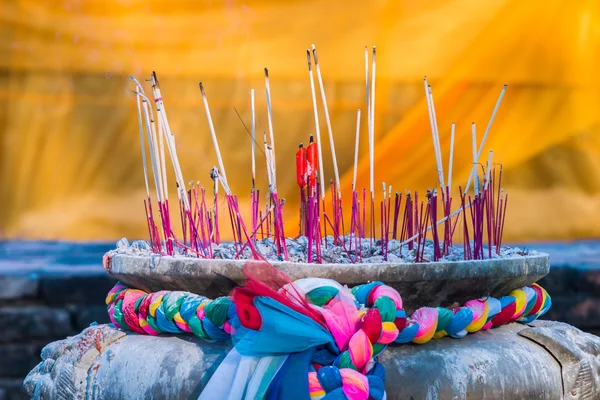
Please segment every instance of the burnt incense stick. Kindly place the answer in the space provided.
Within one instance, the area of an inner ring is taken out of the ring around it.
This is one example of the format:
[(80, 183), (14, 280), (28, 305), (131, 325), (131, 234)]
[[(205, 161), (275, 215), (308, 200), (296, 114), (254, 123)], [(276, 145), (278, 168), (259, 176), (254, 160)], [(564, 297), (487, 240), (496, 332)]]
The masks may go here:
[(256, 139), (255, 130), (256, 126), (255, 121), (255, 93), (254, 89), (251, 89), (251, 127), (252, 131), (251, 135), (252, 141), (251, 146), (252, 168), (252, 189), (254, 192), (255, 184), (256, 172), (255, 151)]
[[(161, 113), (161, 118), (160, 120), (163, 127), (168, 148), (176, 176), (176, 180), (179, 187), (178, 193), (180, 194), (185, 187), (185, 183), (178, 158), (175, 143), (175, 139), (168, 122), (163, 100), (157, 78), (155, 72), (153, 72), (151, 77), (155, 103), (157, 108), (157, 113)], [(189, 212), (190, 207), (186, 196), (183, 196), (185, 209)]]
[(369, 68), (369, 55), (368, 46), (365, 46), (364, 52), (365, 58), (365, 79), (366, 77), (365, 83), (366, 83), (365, 87), (367, 114), (367, 129), (370, 133), (370, 123), (371, 117), (370, 119), (371, 111), (370, 99)]
[(341, 194), (339, 173), (334, 141), (333, 135), (325, 91), (321, 73), (319, 61), (316, 48), (314, 44), (310, 46), (312, 47), (312, 52), (315, 64), (315, 67), (321, 95), (322, 102), (328, 133), (329, 138), (330, 148), (334, 170), (334, 174), (337, 191), (337, 195), (338, 199), (341, 199)]
[(319, 175), (321, 196), (324, 200), (325, 192), (325, 186), (323, 170), (322, 144), (321, 140), (319, 119), (315, 87), (314, 82), (312, 67), (311, 57), (311, 53), (308, 49), (306, 50), (307, 58), (309, 75), (311, 94), (315, 124), (315, 131), (317, 142), (318, 153)]
[(442, 197), (443, 195), (443, 191), (445, 187), (444, 176), (444, 171), (443, 162), (440, 143), (439, 134), (439, 130), (437, 121), (437, 117), (435, 109), (435, 104), (434, 100), (431, 86), (428, 86), (429, 95), (431, 104), (432, 113), (435, 130), (435, 143), (437, 154), (437, 159), (438, 157), (440, 171), (441, 183), (440, 189), (442, 190)]
[(477, 173), (477, 168), (478, 160), (477, 149), (476, 126), (475, 122), (473, 122), (471, 131), (472, 137), (472, 168), (467, 185), (465, 191), (466, 195), (468, 189), (470, 180), (474, 177), (475, 181), (474, 186), (474, 193), (476, 196), (479, 192), (479, 181)]
[[(146, 157), (144, 135), (143, 122), (141, 108), (141, 103), (140, 96), (136, 95), (136, 101), (138, 113), (138, 120), (140, 139), (142, 160), (145, 186), (148, 199), (150, 195), (148, 180), (147, 163)], [(135, 80), (131, 75), (130, 79)]]
[[(152, 134), (152, 128), (154, 124), (154, 120), (152, 112), (152, 108), (148, 106), (150, 101), (144, 94), (143, 92), (134, 91), (137, 97), (142, 98), (143, 103), (144, 116), (146, 124), (146, 129), (150, 154), (150, 158), (157, 197), (157, 201), (161, 202), (163, 198), (162, 191), (162, 182), (160, 174), (158, 155), (156, 148), (155, 141)], [(132, 77), (133, 80), (138, 81)], [(141, 90), (141, 87), (137, 88)]]
[(271, 191), (272, 185), (272, 177), (271, 168), (269, 148), (267, 141), (266, 131), (263, 131), (263, 139), (264, 147), (265, 159), (267, 171), (267, 175), (269, 188), (269, 192)]
[(371, 91), (369, 98), (370, 101), (369, 106), (369, 119), (368, 123), (369, 129), (369, 152), (370, 162), (369, 166), (370, 170), (370, 190), (372, 199), (374, 199), (374, 130), (375, 99), (375, 88), (376, 66), (376, 46), (373, 47), (372, 60), (371, 83), (370, 87)]
[(449, 155), (449, 159), (448, 180), (447, 178), (448, 184), (448, 190), (451, 191), (452, 187), (452, 179), (453, 159), (454, 151), (455, 129), (455, 124), (456, 123), (452, 122), (451, 129), (451, 135), (450, 146)]
[(429, 117), (430, 125), (432, 136), (432, 140), (434, 148), (434, 152), (436, 164), (436, 169), (438, 177), (440, 188), (444, 188), (443, 177), (443, 168), (441, 160), (440, 153), (438, 146), (437, 123), (435, 120), (435, 113), (434, 109), (432, 96), (431, 89), (427, 81), (427, 77), (425, 76), (423, 81), (424, 85), (424, 89), (426, 94), (426, 99)]
[(354, 192), (356, 189), (356, 184), (358, 164), (359, 147), (360, 135), (360, 128), (361, 110), (359, 109), (358, 108), (357, 112), (356, 133), (355, 140), (354, 163), (352, 189)]
[(158, 129), (159, 147), (158, 152), (160, 167), (162, 182), (161, 180), (163, 194), (165, 200), (168, 200), (168, 183), (166, 169), (166, 161), (164, 147), (164, 125), (162, 121), (162, 114), (158, 113), (157, 112)]
[(372, 58), (371, 84), (370, 88), (371, 90), (369, 101), (370, 99), (370, 110), (369, 133), (369, 137), (370, 169), (370, 174), (371, 208), (371, 221), (370, 225), (371, 247), (375, 236), (375, 217), (374, 200), (375, 196), (374, 187), (374, 132), (375, 98), (376, 63), (376, 46), (373, 47)]
[[(476, 155), (476, 158), (479, 159), (484, 147), (490, 130), (505, 93), (508, 85), (506, 83), (502, 89), (496, 104), (489, 121), (481, 143)], [(468, 179), (467, 184), (465, 188), (465, 193), (469, 193), (468, 192), (471, 182), (474, 177), (472, 172)]]
[[(168, 211), (168, 199), (164, 198), (163, 191), (159, 155), (156, 134), (154, 116), (150, 104), (150, 100), (143, 94), (143, 89), (137, 80), (133, 78), (140, 92), (134, 92), (143, 99), (143, 107), (146, 124), (149, 148), (154, 180), (157, 194), (157, 200), (159, 213), (161, 217), (162, 232), (161, 232), (168, 255), (172, 254), (172, 241), (170, 240), (172, 233), (169, 220)], [(148, 206), (150, 211), (152, 210), (150, 198), (148, 198), (149, 202)], [(160, 241), (156, 244), (160, 247)]]
[(204, 90), (203, 83), (200, 81), (199, 85), (206, 115), (213, 144), (217, 158), (218, 163), (219, 167), (219, 175), (224, 183), (224, 188), (227, 195), (231, 194), (231, 191), (228, 185), (227, 181), (227, 177), (222, 157), (220, 150), (219, 145), (211, 115), (208, 102), (207, 97)]
[(276, 179), (275, 164), (276, 166), (275, 157), (275, 145), (273, 127), (271, 102), (270, 87), (268, 69), (264, 67), (265, 77), (265, 90), (267, 107), (268, 125), (269, 130), (270, 146), (272, 150), (272, 186), (273, 186), (272, 191), (276, 193)]

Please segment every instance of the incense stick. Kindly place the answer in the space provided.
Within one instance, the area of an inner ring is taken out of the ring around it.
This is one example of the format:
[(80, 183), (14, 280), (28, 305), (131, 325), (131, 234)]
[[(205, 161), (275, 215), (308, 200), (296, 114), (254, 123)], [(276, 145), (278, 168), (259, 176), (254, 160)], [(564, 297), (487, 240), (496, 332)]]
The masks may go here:
[(313, 75), (312, 68), (311, 55), (310, 50), (306, 49), (307, 58), (310, 84), (315, 124), (315, 132), (317, 140), (318, 155), (319, 165), (319, 177), (321, 192), (322, 200), (325, 196), (325, 186), (323, 171), (322, 145), (320, 133), (320, 128), (316, 95)]
[(443, 162), (440, 143), (439, 134), (436, 111), (435, 110), (435, 104), (434, 100), (431, 86), (428, 86), (430, 100), (433, 119), (435, 130), (435, 144), (437, 153), (437, 157), (439, 161), (441, 184), (440, 188), (442, 191), (442, 196), (445, 185), (444, 180), (444, 173)]
[(474, 193), (476, 196), (479, 192), (479, 180), (477, 174), (477, 166), (478, 162), (477, 147), (476, 142), (477, 144), (476, 131), (476, 125), (473, 121), (471, 130), (472, 138), (472, 168), (470, 176), (466, 186), (465, 195), (467, 195), (467, 191), (471, 177), (475, 177), (474, 189)]
[(438, 177), (439, 184), (442, 189), (445, 187), (444, 183), (443, 174), (443, 167), (441, 159), (441, 155), (439, 149), (439, 145), (436, 125), (437, 125), (433, 103), (432, 95), (430, 86), (428, 84), (427, 79), (428, 78), (424, 77), (424, 86), (426, 97), (428, 111), (432, 136), (432, 140), (434, 148), (434, 152), (436, 164), (436, 169)]
[[(167, 146), (169, 151), (176, 176), (176, 180), (179, 186), (178, 194), (185, 186), (185, 181), (183, 177), (177, 154), (174, 140), (174, 136), (171, 131), (166, 114), (163, 100), (157, 78), (155, 73), (153, 72), (151, 77), (155, 103), (157, 107), (157, 113), (161, 113), (161, 124), (162, 124), (167, 142)], [(184, 205), (187, 211), (190, 209), (188, 200), (186, 196), (183, 196), (184, 200)]]
[[(505, 93), (508, 85), (506, 83), (502, 89), (498, 99), (487, 127), (478, 151), (476, 157), (478, 160), (482, 152), (488, 136), (489, 132)], [(468, 179), (467, 184), (465, 189), (465, 193), (467, 193), (470, 187), (471, 181), (474, 177), (472, 172)]]
[(252, 141), (251, 153), (252, 161), (252, 188), (254, 191), (255, 185), (256, 170), (255, 153), (255, 142), (256, 144), (255, 137), (255, 93), (254, 89), (251, 89), (251, 113), (252, 119), (251, 117), (252, 125), (251, 123), (252, 135), (251, 133)]
[(357, 111), (356, 134), (355, 141), (354, 164), (352, 188), (354, 192), (356, 189), (357, 170), (358, 166), (359, 145), (360, 137), (360, 127), (361, 111), (359, 108)]
[(328, 109), (325, 91), (321, 73), (320, 68), (317, 52), (315, 45), (313, 43), (312, 47), (312, 51), (314, 59), (318, 82), (319, 84), (321, 96), (328, 132), (330, 147), (330, 151), (331, 151), (334, 170), (335, 183), (336, 183), (338, 199), (341, 199), (341, 194), (339, 173), (334, 141), (332, 129)]
[(202, 81), (201, 83), (200, 81), (199, 86), (201, 93), (205, 111), (211, 135), (219, 166), (219, 175), (224, 183), (224, 188), (227, 194), (231, 194), (231, 190), (229, 188), (225, 169), (216, 134), (210, 111), (208, 102), (207, 97), (204, 90)]
[(376, 66), (376, 46), (373, 47), (372, 60), (371, 85), (370, 104), (370, 110), (369, 114), (370, 119), (369, 124), (369, 138), (370, 170), (370, 189), (372, 198), (374, 198), (374, 131), (374, 125), (375, 103), (375, 88)]
[(451, 137), (449, 155), (449, 159), (448, 180), (448, 186), (449, 190), (451, 190), (453, 162), (454, 147), (455, 131), (455, 124), (456, 123), (452, 122), (451, 131)]
[(264, 67), (265, 77), (265, 88), (267, 106), (268, 122), (269, 133), (270, 141), (270, 146), (272, 150), (272, 166), (273, 164), (272, 173), (273, 176), (272, 181), (273, 186), (272, 191), (276, 193), (276, 185), (275, 164), (276, 166), (275, 157), (275, 146), (273, 129), (272, 112), (271, 104), (270, 85), (269, 80), (268, 69)]

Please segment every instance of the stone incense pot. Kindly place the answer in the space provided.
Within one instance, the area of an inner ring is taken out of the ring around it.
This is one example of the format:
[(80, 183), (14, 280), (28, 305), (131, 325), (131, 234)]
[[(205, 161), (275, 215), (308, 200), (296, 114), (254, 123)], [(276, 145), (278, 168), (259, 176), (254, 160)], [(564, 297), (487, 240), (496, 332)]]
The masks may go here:
[[(409, 313), (419, 307), (445, 305), (486, 296), (503, 296), (513, 290), (536, 282), (549, 272), (549, 258), (548, 254), (540, 254), (512, 258), (470, 261), (423, 263), (335, 264), (315, 264), (284, 262), (270, 262), (293, 280), (310, 277), (332, 279), (350, 287), (374, 281), (381, 281), (394, 288), (401, 294), (405, 308)], [(211, 298), (228, 295), (235, 285), (241, 284), (244, 280), (243, 268), (245, 261), (162, 256), (135, 256), (116, 254), (111, 259), (108, 269), (110, 274), (129, 286), (147, 291), (170, 290), (188, 291)]]
[[(468, 336), (460, 340), (445, 338), (420, 345), (391, 345), (379, 356), (387, 375), (385, 382), (387, 399), (600, 399), (600, 339), (563, 323), (544, 321), (537, 321), (528, 325), (514, 323)], [(197, 398), (216, 369), (231, 348), (231, 343), (207, 343), (192, 335), (144, 336), (122, 331), (106, 325), (92, 326), (75, 337), (49, 344), (42, 352), (42, 362), (30, 372), (24, 383), (25, 390), (34, 398), (147, 399), (178, 399)], [(398, 290), (409, 313), (418, 307), (445, 305), (485, 296), (502, 296), (513, 290), (533, 283), (549, 272), (549, 255), (540, 254), (513, 258), (460, 262), (405, 264), (301, 264), (282, 262), (272, 263), (293, 280), (308, 277), (331, 278), (350, 287), (372, 281), (382, 281)], [(243, 260), (207, 260), (179, 257), (153, 257), (114, 255), (107, 266), (110, 274), (129, 286), (147, 291), (170, 290), (188, 291), (213, 298), (228, 294), (233, 287), (243, 281)]]

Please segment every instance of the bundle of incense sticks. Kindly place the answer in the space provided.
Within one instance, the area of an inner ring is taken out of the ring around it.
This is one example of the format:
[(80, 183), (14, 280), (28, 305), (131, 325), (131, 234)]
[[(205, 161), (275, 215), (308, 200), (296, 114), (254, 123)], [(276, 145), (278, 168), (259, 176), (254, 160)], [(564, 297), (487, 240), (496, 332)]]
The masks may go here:
[[(451, 253), (457, 226), (462, 234), (463, 256), (466, 260), (492, 258), (494, 253), (500, 255), (508, 198), (502, 187), (502, 165), (494, 164), (491, 150), (484, 166), (479, 160), (492, 125), (507, 87), (503, 87), (482, 139), (478, 145), (475, 122), (471, 126), (472, 150), (472, 168), (464, 189), (459, 185), (459, 207), (452, 212), (452, 170), (456, 125), (452, 123), (451, 127), (447, 177), (445, 177), (433, 91), (425, 76), (424, 88), (432, 138), (437, 177), (437, 183), (420, 199), (418, 192), (394, 193), (391, 186), (383, 182), (379, 207), (375, 207), (374, 155), (375, 88), (376, 78), (376, 50), (374, 46), (369, 61), (369, 49), (365, 46), (365, 85), (369, 164), (369, 195), (366, 188), (359, 190), (356, 180), (359, 157), (361, 110), (357, 110), (354, 159), (349, 230), (345, 227), (342, 197), (333, 133), (319, 60), (316, 49), (314, 45), (306, 51), (315, 127), (306, 147), (300, 142), (296, 156), (296, 177), (300, 195), (300, 205), (298, 209), (298, 237), (305, 237), (306, 260), (310, 263), (323, 263), (323, 249), (331, 245), (339, 247), (352, 262), (362, 262), (365, 254), (377, 254), (388, 260), (391, 253), (405, 252), (417, 262), (438, 261)], [(286, 237), (284, 226), (284, 201), (277, 189), (275, 140), (269, 74), (265, 67), (265, 94), (268, 131), (263, 131), (263, 149), (258, 145), (266, 164), (268, 187), (263, 211), (260, 205), (260, 189), (256, 187), (256, 122), (255, 89), (250, 91), (251, 130), (247, 129), (242, 117), (238, 115), (251, 138), (252, 178), (250, 197), (251, 223), (248, 230), (240, 212), (238, 199), (230, 187), (204, 87), (200, 82), (200, 92), (218, 164), (210, 171), (212, 194), (197, 182), (186, 186), (178, 158), (175, 137), (170, 128), (157, 76), (153, 71), (150, 79), (153, 102), (146, 96), (143, 86), (134, 78), (141, 151), (146, 193), (144, 207), (151, 249), (155, 253), (167, 255), (186, 254), (204, 258), (218, 258), (215, 250), (221, 243), (219, 188), (224, 192), (236, 258), (264, 259), (255, 242), (269, 240), (280, 259), (289, 260), (288, 243), (297, 240)], [(316, 71), (331, 153), (334, 175), (326, 192), (318, 106), (314, 77)], [(174, 172), (182, 236), (176, 237), (171, 220), (165, 146)], [(155, 219), (148, 169), (152, 173), (159, 219)], [(330, 196), (331, 214), (326, 209), (326, 196)], [(377, 210), (379, 214), (379, 232), (375, 232)], [(332, 240), (328, 241), (328, 230), (332, 233)], [(146, 165), (149, 157), (151, 168)]]

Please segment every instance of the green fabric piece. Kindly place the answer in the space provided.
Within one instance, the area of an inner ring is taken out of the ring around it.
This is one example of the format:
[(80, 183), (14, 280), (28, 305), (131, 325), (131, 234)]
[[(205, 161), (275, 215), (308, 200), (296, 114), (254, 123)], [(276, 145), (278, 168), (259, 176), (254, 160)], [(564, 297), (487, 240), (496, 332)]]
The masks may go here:
[(202, 324), (201, 320), (199, 319), (195, 313), (194, 314), (190, 319), (188, 322), (188, 325), (190, 329), (194, 334), (202, 339), (207, 341), (211, 341), (212, 339), (205, 331)]
[(136, 301), (134, 305), (134, 309), (137, 315), (138, 312), (139, 314), (139, 308), (141, 303), (145, 297), (146, 296), (142, 296), (137, 300)]
[(173, 320), (175, 316), (180, 310), (181, 304), (187, 295), (185, 292), (175, 291), (177, 292), (169, 292), (163, 296), (162, 301), (163, 309), (165, 313), (166, 318), (171, 321)]
[(438, 321), (437, 325), (436, 332), (438, 332), (442, 330), (445, 330), (451, 322), (453, 317), (453, 315), (452, 311), (445, 308), (439, 307), (438, 308)]
[(531, 310), (532, 310), (535, 305), (536, 301), (535, 300), (533, 301), (529, 301), (525, 310), (522, 314), (522, 316), (527, 316)]
[(222, 327), (226, 320), (231, 301), (225, 297), (220, 297), (210, 302), (204, 309), (206, 318), (208, 318), (214, 325), (218, 327)]
[(127, 327), (128, 326), (125, 321), (124, 319), (124, 315), (121, 308), (122, 304), (122, 300), (119, 300), (115, 305), (114, 309), (114, 313), (113, 316), (116, 322), (123, 328)]
[(329, 286), (318, 287), (318, 288), (314, 289), (307, 293), (308, 298), (310, 299), (312, 303), (320, 307), (324, 306), (326, 303), (337, 295), (339, 291), (337, 288)]
[(350, 368), (354, 370), (357, 370), (356, 366), (353, 364), (349, 351), (344, 351), (341, 355), (339, 359), (338, 368)]
[(374, 305), (379, 311), (381, 316), (382, 322), (394, 322), (396, 315), (396, 309), (395, 304), (392, 299), (386, 296), (382, 296), (377, 299)]
[(149, 325), (157, 332), (162, 332), (162, 331), (157, 325), (155, 321), (155, 318), (150, 315), (150, 313), (149, 312), (146, 319)]
[(375, 357), (381, 353), (387, 346), (388, 345), (378, 343), (374, 343), (372, 347), (373, 347), (373, 357)]

